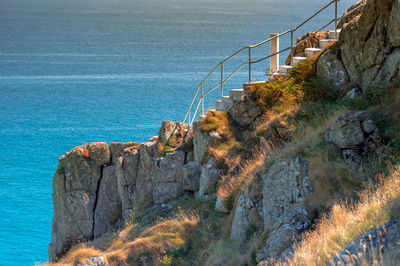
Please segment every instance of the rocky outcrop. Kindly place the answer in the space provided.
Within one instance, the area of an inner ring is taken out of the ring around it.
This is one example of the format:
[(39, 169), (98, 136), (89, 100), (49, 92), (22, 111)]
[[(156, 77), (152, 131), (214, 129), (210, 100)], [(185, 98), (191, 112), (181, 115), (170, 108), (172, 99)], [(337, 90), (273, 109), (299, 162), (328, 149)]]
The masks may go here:
[[(386, 262), (392, 265), (400, 265), (400, 219), (393, 220), (366, 234), (358, 238), (351, 243), (335, 257), (327, 265), (331, 266), (336, 265), (363, 265), (372, 260), (372, 256), (376, 257), (374, 263), (385, 264), (384, 258), (388, 258)], [(385, 254), (391, 254), (390, 258)]]
[(317, 63), (317, 73), (318, 77), (322, 78), (322, 79), (330, 81), (334, 87), (340, 91), (343, 91), (345, 87), (349, 82), (348, 76), (346, 71), (342, 63), (335, 55), (332, 51), (333, 50), (329, 50), (321, 55)]
[(221, 170), (217, 169), (215, 164), (215, 160), (214, 158), (210, 158), (207, 162), (208, 163), (204, 164), (201, 171), (199, 187), (199, 198), (204, 198), (205, 196), (206, 195), (215, 194), (217, 190), (217, 185), (218, 181), (220, 178)]
[(231, 230), (231, 239), (240, 240), (244, 240), (246, 237), (246, 230), (249, 224), (250, 220), (250, 213), (251, 209), (255, 206), (254, 202), (248, 197), (247, 197), (243, 194), (239, 196), (235, 211), (234, 219), (233, 220)]
[(246, 93), (238, 103), (233, 105), (229, 110), (229, 114), (230, 114), (233, 121), (242, 126), (247, 126), (254, 122), (258, 117), (260, 117), (262, 111), (258, 104), (254, 101), (251, 99), (246, 90)]
[(363, 8), (363, 5), (368, 1), (366, 0), (360, 0), (352, 5), (343, 15), (338, 24), (338, 28), (342, 28), (347, 25), (347, 24), (356, 20), (361, 16)]
[(307, 211), (304, 207), (297, 207), (278, 218), (278, 219), (273, 225), (272, 230), (269, 234), (266, 242), (266, 246), (257, 254), (257, 262), (267, 259), (278, 259), (285, 250), (288, 249), (299, 236), (311, 226), (311, 221), (309, 215)]
[(363, 176), (363, 172), (367, 167), (376, 166), (377, 160), (379, 156), (383, 151), (383, 147), (379, 133), (379, 132), (371, 118), (370, 114), (366, 111), (361, 111), (356, 113), (351, 112), (345, 113), (337, 117), (325, 134), (325, 140), (333, 143), (342, 149), (343, 159), (351, 172), (353, 177), (361, 178)]
[(98, 189), (102, 178), (103, 166), (110, 162), (110, 151), (106, 143), (90, 143), (76, 148), (71, 151), (59, 159), (59, 165), (53, 180), (53, 202), (54, 210), (52, 234), (52, 243), (49, 247), (50, 260), (55, 260), (59, 255), (63, 254), (73, 245), (77, 242), (91, 240), (94, 236), (95, 212), (98, 201)]
[(400, 14), (399, 0), (390, 0), (386, 1), (374, 0), (369, 0), (365, 6), (359, 19), (356, 19), (343, 28), (339, 37), (337, 56), (342, 61), (351, 82), (359, 85), (364, 89), (374, 86), (379, 86), (386, 87), (395, 79), (399, 78), (400, 52)]
[[(176, 199), (184, 190), (184, 166), (189, 157), (187, 149), (179, 149), (181, 144), (190, 138), (190, 131), (184, 125), (167, 121), (163, 123), (159, 138), (153, 138), (153, 141), (141, 144), (133, 143), (113, 143), (109, 146), (105, 143), (92, 143), (77, 147), (59, 159), (59, 165), (53, 180), (53, 201), (54, 209), (52, 242), (49, 246), (49, 257), (52, 262), (65, 253), (76, 243), (91, 240), (118, 228), (131, 219), (136, 212), (150, 207), (154, 204), (162, 204)], [(200, 174), (193, 171), (187, 177), (186, 182), (190, 178), (192, 189), (198, 189)], [(157, 140), (174, 139), (174, 145), (165, 155), (160, 148), (164, 145)], [(209, 178), (213, 177), (209, 169)]]
[(186, 191), (197, 192), (199, 189), (201, 170), (199, 163), (195, 161), (191, 162), (190, 162), (183, 167), (183, 189)]
[(221, 140), (221, 136), (217, 132), (213, 131), (209, 132), (204, 132), (200, 129), (200, 125), (199, 122), (195, 122), (193, 127), (194, 127), (193, 149), (194, 155), (194, 160), (200, 163), (201, 164), (203, 164), (208, 161), (209, 157), (208, 151), (209, 147), (213, 146), (214, 145), (219, 141)]
[(163, 121), (162, 125), (159, 131), (158, 139), (156, 140), (163, 145), (168, 144), (172, 146), (173, 147), (177, 147), (184, 143), (189, 138), (190, 134), (188, 134), (189, 132), (189, 126), (183, 123), (178, 123), (166, 120), (164, 121)]
[(100, 257), (91, 257), (87, 259), (85, 264), (82, 264), (82, 266), (107, 266), (109, 265), (103, 256), (98, 256)]
[(305, 198), (314, 192), (313, 185), (309, 177), (308, 171), (309, 165), (307, 161), (300, 157), (295, 157), (282, 161), (278, 161), (274, 163), (263, 177), (263, 188), (262, 193), (263, 197), (262, 202), (262, 209), (264, 224), (266, 228), (270, 227), (279, 217), (299, 205), (303, 204)]

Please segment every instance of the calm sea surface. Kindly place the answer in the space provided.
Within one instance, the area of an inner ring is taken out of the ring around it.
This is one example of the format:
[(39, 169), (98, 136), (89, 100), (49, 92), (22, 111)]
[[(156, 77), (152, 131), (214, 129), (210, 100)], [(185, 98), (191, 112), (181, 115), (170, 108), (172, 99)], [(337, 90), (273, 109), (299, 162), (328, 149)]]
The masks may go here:
[[(281, 32), (299, 23), (327, 2), (319, 0), (98, 0), (0, 0), (0, 250), (0, 265), (32, 265), (47, 261), (47, 246), (51, 240), (52, 198), (52, 178), (60, 156), (74, 147), (89, 142), (108, 142), (145, 141), (156, 134), (163, 119), (181, 121), (196, 87), (204, 76), (221, 60), (243, 46), (264, 40), (273, 32)], [(332, 18), (332, 9), (307, 25), (307, 31), (316, 30)], [(247, 74), (245, 68), (226, 88), (239, 88), (246, 80)], [(253, 67), (254, 80), (264, 80), (264, 70), (268, 68), (267, 62)], [(228, 71), (247, 58), (245, 54), (224, 67)], [(254, 58), (266, 56), (268, 46), (253, 52)], [(351, 0), (341, 0), (340, 13), (351, 4)], [(207, 107), (214, 107), (216, 96), (211, 95)], [(286, 47), (289, 42), (288, 38), (281, 41), (281, 48)], [(218, 74), (211, 81), (217, 82)]]

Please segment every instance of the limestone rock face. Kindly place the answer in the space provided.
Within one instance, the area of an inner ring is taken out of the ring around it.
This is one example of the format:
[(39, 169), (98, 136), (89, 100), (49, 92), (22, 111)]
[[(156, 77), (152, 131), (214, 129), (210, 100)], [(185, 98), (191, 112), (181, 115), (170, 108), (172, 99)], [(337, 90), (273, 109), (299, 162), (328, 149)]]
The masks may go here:
[(367, 111), (361, 111), (356, 113), (349, 112), (341, 115), (336, 118), (325, 134), (325, 140), (332, 142), (341, 148), (343, 157), (344, 160), (353, 177), (357, 179), (363, 177), (363, 171), (370, 168), (373, 169), (376, 165), (378, 157), (384, 150), (379, 132)]
[(52, 243), (49, 247), (49, 256), (52, 261), (69, 250), (70, 247), (79, 241), (84, 241), (92, 239), (94, 235), (94, 224), (95, 220), (94, 213), (97, 201), (97, 192), (102, 173), (102, 166), (110, 161), (110, 152), (106, 143), (92, 143), (77, 147), (59, 159), (59, 165), (53, 180), (53, 202), (54, 210), (52, 236)]
[(229, 110), (229, 113), (234, 121), (239, 124), (243, 126), (247, 126), (251, 124), (253, 122), (261, 115), (261, 111), (262, 111), (255, 101), (253, 101), (246, 93), (238, 103), (233, 105)]
[(199, 188), (199, 198), (203, 198), (205, 194), (212, 194), (216, 193), (217, 188), (216, 188), (218, 181), (220, 178), (221, 171), (215, 167), (215, 160), (214, 158), (210, 158), (207, 163), (203, 165), (201, 172)]
[(275, 220), (295, 206), (303, 203), (307, 196), (313, 193), (313, 186), (308, 174), (309, 163), (301, 157), (294, 157), (284, 161), (278, 161), (274, 163), (263, 177), (263, 188), (262, 192), (263, 196), (262, 203), (264, 226), (267, 227), (271, 226)]
[(322, 78), (322, 79), (331, 81), (333, 86), (337, 89), (342, 91), (349, 81), (347, 73), (341, 61), (337, 59), (337, 58), (332, 51), (333, 50), (329, 50), (322, 54), (317, 63), (317, 73), (318, 77)]
[(183, 167), (183, 189), (186, 191), (190, 191), (195, 192), (199, 190), (199, 186), (200, 180), (201, 170), (200, 166), (198, 162), (194, 161), (195, 162), (190, 162)]
[(102, 178), (98, 189), (97, 196), (97, 202), (95, 211), (94, 224), (94, 236), (95, 238), (100, 236), (107, 232), (111, 232), (112, 230), (117, 228), (123, 225), (122, 219), (122, 206), (120, 198), (118, 192), (117, 182), (117, 178), (115, 172), (114, 166), (110, 165), (102, 168)]
[(399, 0), (379, 1), (381, 0), (369, 0), (365, 6), (359, 19), (356, 19), (343, 28), (338, 41), (341, 59), (351, 82), (360, 85), (364, 89), (374, 86), (380, 86), (385, 87), (389, 85), (392, 80), (399, 77), (400, 54), (398, 50), (400, 44), (399, 31), (400, 18), (399, 13)]
[(311, 221), (307, 211), (304, 207), (300, 206), (286, 213), (277, 220), (273, 225), (273, 230), (268, 234), (268, 238), (266, 242), (266, 245), (258, 255), (258, 261), (268, 258), (278, 259), (284, 251), (292, 245), (295, 239), (299, 237), (301, 233), (308, 229), (311, 225)]

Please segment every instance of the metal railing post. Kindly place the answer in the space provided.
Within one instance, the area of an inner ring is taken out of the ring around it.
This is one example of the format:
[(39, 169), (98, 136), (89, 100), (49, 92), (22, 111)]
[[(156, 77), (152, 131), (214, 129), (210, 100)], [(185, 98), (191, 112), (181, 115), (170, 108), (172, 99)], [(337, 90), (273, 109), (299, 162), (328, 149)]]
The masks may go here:
[(201, 93), (202, 107), (202, 114), (204, 117), (204, 96), (203, 87), (203, 83), (201, 86)]
[(223, 91), (224, 75), (224, 65), (222, 62), (221, 67), (221, 99), (223, 96)]
[(248, 50), (249, 64), (248, 62), (249, 66), (248, 65), (249, 72), (249, 83), (251, 83), (251, 47), (249, 46)]
[(293, 66), (294, 62), (294, 52), (293, 48), (294, 42), (294, 31), (292, 28), (291, 33), (291, 66)]
[(188, 123), (189, 126), (193, 125), (191, 123), (191, 109), (189, 109), (188, 118), (189, 118)]
[(337, 20), (338, 6), (338, 0), (335, 0), (335, 39), (336, 39), (338, 38), (337, 33), (337, 24), (338, 24), (337, 22), (338, 18)]

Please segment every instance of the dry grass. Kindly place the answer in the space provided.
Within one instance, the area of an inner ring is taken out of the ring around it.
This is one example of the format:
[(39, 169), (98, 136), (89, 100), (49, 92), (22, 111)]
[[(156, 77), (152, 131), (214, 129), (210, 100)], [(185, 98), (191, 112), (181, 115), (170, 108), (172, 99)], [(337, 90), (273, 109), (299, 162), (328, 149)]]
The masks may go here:
[(388, 178), (379, 177), (380, 182), (376, 189), (370, 188), (360, 193), (360, 202), (354, 206), (349, 204), (339, 203), (333, 206), (330, 214), (319, 221), (314, 231), (305, 234), (302, 240), (302, 245), (295, 247), (294, 257), (289, 261), (288, 265), (323, 265), (327, 263), (351, 242), (358, 237), (387, 222), (391, 219), (396, 218), (391, 211), (395, 205), (399, 204), (400, 200), (400, 167), (396, 167)]
[(139, 260), (143, 259), (155, 265), (163, 265), (168, 258), (166, 254), (168, 250), (180, 248), (186, 245), (185, 241), (193, 229), (197, 226), (199, 219), (197, 214), (186, 215), (181, 211), (172, 218), (163, 220), (139, 234), (134, 230), (135, 225), (129, 225), (115, 237), (109, 247), (102, 251), (82, 245), (70, 252), (56, 264), (49, 265), (66, 265), (85, 263), (88, 258), (95, 256), (102, 256), (107, 260), (110, 265), (128, 265), (137, 264)]

